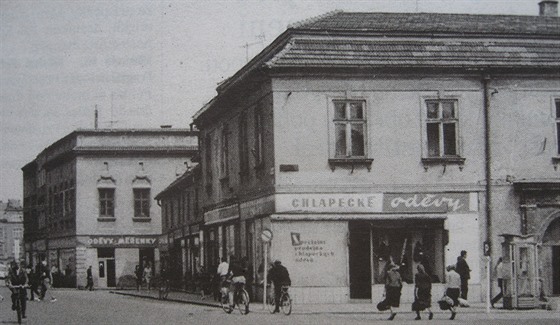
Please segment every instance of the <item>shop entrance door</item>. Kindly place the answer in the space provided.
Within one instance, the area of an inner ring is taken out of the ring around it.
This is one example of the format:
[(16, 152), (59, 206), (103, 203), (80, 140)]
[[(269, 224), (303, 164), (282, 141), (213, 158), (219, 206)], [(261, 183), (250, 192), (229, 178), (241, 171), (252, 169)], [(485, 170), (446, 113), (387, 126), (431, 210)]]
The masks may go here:
[(560, 246), (552, 246), (552, 271), (553, 275), (552, 280), (553, 290), (552, 294), (556, 295), (560, 295)]
[(99, 287), (116, 287), (116, 276), (115, 265), (114, 248), (98, 248), (98, 273), (99, 277), (98, 284)]
[(349, 222), (349, 266), (350, 288), (350, 299), (371, 299), (371, 253), (370, 236), (371, 236), (369, 223), (356, 221), (358, 222)]

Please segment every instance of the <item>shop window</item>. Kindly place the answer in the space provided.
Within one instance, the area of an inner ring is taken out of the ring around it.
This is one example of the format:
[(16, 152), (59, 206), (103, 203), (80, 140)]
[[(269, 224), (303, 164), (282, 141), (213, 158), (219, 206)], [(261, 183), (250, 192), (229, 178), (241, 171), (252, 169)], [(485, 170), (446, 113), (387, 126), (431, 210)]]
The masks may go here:
[(380, 284), (384, 283), (384, 278), (387, 266), (391, 261), (400, 266), (401, 275), (404, 281), (408, 283), (413, 283), (416, 270), (416, 265), (421, 264), (425, 267), (426, 272), (432, 277), (432, 282), (437, 283), (443, 282), (444, 278), (444, 262), (443, 255), (445, 242), (445, 237), (442, 223), (437, 225), (433, 225), (412, 224), (406, 227), (377, 228), (373, 227), (373, 243), (374, 263), (373, 268), (374, 280), (376, 284)]
[(150, 218), (150, 188), (133, 188), (134, 202), (134, 218)]
[(115, 218), (114, 210), (115, 194), (115, 188), (98, 188), (99, 196), (99, 214), (100, 218)]
[(351, 164), (353, 169), (355, 165), (365, 165), (369, 170), (372, 160), (367, 158), (367, 131), (366, 102), (363, 100), (332, 100), (333, 117), (332, 122), (332, 130), (333, 138), (331, 138), (331, 148), (332, 152), (329, 164), (333, 170), (336, 165), (340, 165)]

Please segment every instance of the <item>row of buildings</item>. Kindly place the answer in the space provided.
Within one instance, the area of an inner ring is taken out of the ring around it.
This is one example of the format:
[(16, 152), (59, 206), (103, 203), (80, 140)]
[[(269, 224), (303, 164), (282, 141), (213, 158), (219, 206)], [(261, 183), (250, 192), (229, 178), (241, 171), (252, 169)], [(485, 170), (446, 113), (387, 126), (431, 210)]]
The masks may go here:
[[(560, 40), (560, 19), (557, 15), (557, 1), (541, 1), (539, 16), (472, 15), (416, 13), (351, 13), (336, 11), (292, 25), (239, 71), (218, 86), (217, 95), (192, 117), (197, 131), (173, 129), (145, 130), (80, 130), (60, 140), (23, 168), (27, 258), (46, 257), (53, 263), (73, 262), (79, 283), (85, 283), (85, 267), (96, 264), (95, 276), (100, 286), (118, 286), (119, 278), (133, 273), (133, 266), (147, 260), (175, 271), (177, 284), (203, 267), (212, 269), (220, 257), (246, 258), (253, 278), (258, 278), (270, 260), (280, 259), (293, 276), (291, 293), (297, 302), (345, 303), (357, 299), (379, 300), (383, 291), (383, 270), (388, 260), (398, 261), (405, 281), (403, 300), (412, 299), (414, 266), (421, 262), (432, 272), (435, 292), (443, 292), (445, 266), (454, 263), (461, 250), (467, 250), (471, 274), (468, 300), (484, 300), (489, 269), (502, 254), (511, 269), (508, 282), (517, 295), (523, 295), (522, 277), (540, 280), (548, 294), (560, 294)], [(510, 242), (527, 242), (523, 249), (510, 256)]]

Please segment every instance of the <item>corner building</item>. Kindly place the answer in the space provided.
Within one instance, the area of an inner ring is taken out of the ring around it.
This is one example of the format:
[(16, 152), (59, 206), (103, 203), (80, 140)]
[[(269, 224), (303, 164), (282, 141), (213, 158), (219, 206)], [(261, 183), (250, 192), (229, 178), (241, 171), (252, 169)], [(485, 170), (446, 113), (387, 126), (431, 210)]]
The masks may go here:
[[(297, 303), (346, 303), (358, 298), (379, 302), (383, 292), (383, 270), (390, 259), (401, 265), (404, 286), (401, 301), (412, 302), (416, 265), (422, 262), (433, 276), (433, 299), (444, 292), (445, 265), (455, 264), (461, 250), (467, 250), (470, 268), (469, 301), (481, 301), (485, 296), (485, 272), (484, 241), (490, 242), (488, 254), (495, 260), (501, 253), (501, 233), (523, 233), (519, 191), (514, 191), (522, 179), (537, 178), (546, 186), (558, 182), (558, 172), (553, 167), (558, 155), (558, 98), (560, 94), (559, 17), (388, 13), (350, 13), (337, 11), (292, 25), (257, 56), (217, 88), (217, 96), (194, 115), (194, 122), (200, 131), (204, 214), (204, 242), (206, 262), (212, 264), (218, 256), (248, 257), (253, 278), (262, 279), (263, 266), (278, 258), (289, 270), (293, 285), (290, 292)], [(273, 234), (266, 262), (261, 232), (269, 228)], [(556, 143), (538, 154), (528, 149), (544, 138)], [(548, 208), (559, 214), (557, 196)]]
[(149, 262), (155, 271), (160, 262), (159, 251), (159, 238), (161, 234), (161, 212), (153, 197), (184, 172), (197, 150), (197, 134), (185, 129), (155, 129), (78, 129), (47, 147), (31, 162), (23, 167), (25, 247), (27, 259), (35, 265), (43, 259), (63, 272), (69, 268), (70, 275), (65, 274), (64, 286), (79, 287), (86, 285), (86, 270), (91, 264), (95, 287), (104, 288), (134, 286), (134, 266)]

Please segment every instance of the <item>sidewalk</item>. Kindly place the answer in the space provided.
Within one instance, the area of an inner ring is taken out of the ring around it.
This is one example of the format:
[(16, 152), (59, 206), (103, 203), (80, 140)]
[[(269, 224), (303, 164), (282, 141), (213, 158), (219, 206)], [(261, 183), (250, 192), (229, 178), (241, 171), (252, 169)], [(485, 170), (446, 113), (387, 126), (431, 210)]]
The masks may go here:
[[(294, 313), (301, 314), (353, 314), (376, 313), (387, 313), (377, 311), (375, 303), (360, 302), (358, 303), (334, 304), (294, 304)], [(214, 300), (210, 296), (203, 300), (199, 294), (190, 293), (177, 291), (169, 292), (168, 301), (184, 303), (220, 308), (220, 304)], [(116, 294), (158, 300), (158, 290), (153, 290), (149, 291), (143, 290), (138, 291), (134, 290), (110, 290), (111, 293)], [(540, 309), (522, 310), (509, 310), (496, 308), (490, 309), (490, 313), (495, 314), (506, 314), (514, 312), (517, 313), (550, 313), (550, 311)], [(466, 308), (460, 308), (460, 313), (465, 314), (473, 313), (478, 314), (486, 313), (486, 305), (483, 303), (472, 303), (470, 307)], [(259, 301), (252, 304), (251, 310), (255, 312), (263, 311), (263, 305)], [(401, 304), (400, 311), (411, 311), (411, 303), (407, 304)], [(433, 302), (432, 307), (434, 312), (441, 312), (436, 302)]]

